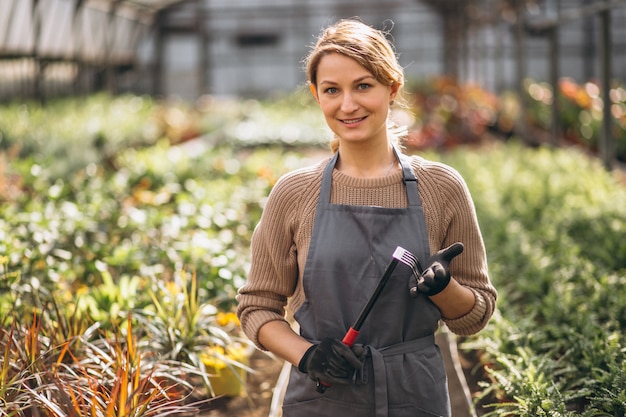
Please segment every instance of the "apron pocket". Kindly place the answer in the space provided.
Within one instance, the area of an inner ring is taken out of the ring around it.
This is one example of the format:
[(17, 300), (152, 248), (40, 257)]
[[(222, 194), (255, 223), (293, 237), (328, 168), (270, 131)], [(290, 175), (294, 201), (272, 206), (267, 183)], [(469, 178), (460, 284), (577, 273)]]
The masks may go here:
[(435, 414), (414, 406), (409, 405), (394, 408), (393, 407), (389, 409), (389, 417), (442, 417), (441, 415)]
[[(341, 402), (326, 398), (320, 398), (312, 400), (283, 405), (283, 417), (324, 417), (335, 416), (368, 417), (373, 415), (374, 410), (370, 407), (357, 404), (352, 404)], [(407, 416), (416, 417), (415, 414), (403, 414), (397, 416)], [(423, 414), (427, 417), (433, 417), (429, 414)], [(420, 413), (417, 416), (422, 416)]]
[(410, 416), (429, 416), (446, 415), (449, 408), (449, 401), (446, 375), (442, 357), (437, 346), (433, 345), (424, 349), (402, 355), (387, 357), (385, 362), (387, 374), (388, 398), (390, 409), (397, 410), (397, 414), (392, 414), (399, 417)]

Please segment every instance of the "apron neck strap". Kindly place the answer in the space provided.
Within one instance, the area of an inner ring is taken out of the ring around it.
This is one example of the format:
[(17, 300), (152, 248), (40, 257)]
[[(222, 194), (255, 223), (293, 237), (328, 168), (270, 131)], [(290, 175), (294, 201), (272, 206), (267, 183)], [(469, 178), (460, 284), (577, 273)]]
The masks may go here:
[(331, 188), (332, 178), (332, 173), (338, 159), (339, 154), (340, 153), (336, 152), (333, 157), (327, 165), (325, 169), (323, 174), (319, 200), (320, 204), (326, 205), (330, 203)]
[(402, 153), (398, 153), (394, 146), (394, 152), (399, 160), (402, 168), (403, 176), (403, 180), (407, 194), (407, 198), (409, 206), (421, 206), (421, 200), (419, 196), (418, 189), (418, 181), (411, 167), (410, 157)]
[[(410, 206), (421, 206), (421, 201), (419, 195), (417, 186), (418, 182), (416, 177), (411, 168), (410, 157), (398, 152), (393, 146), (394, 154), (401, 164), (403, 176), (403, 180), (407, 194), (407, 199)], [(329, 205), (330, 201), (332, 178), (332, 172), (337, 162), (339, 156), (339, 152), (336, 152), (325, 168), (323, 175), (320, 193), (320, 201)]]

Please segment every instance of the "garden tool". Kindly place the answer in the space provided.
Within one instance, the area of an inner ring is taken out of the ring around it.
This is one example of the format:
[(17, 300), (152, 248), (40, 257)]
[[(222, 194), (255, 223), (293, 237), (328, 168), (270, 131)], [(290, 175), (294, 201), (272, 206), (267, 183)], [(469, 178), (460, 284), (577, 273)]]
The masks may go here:
[[(365, 320), (371, 311), (376, 301), (379, 297), (397, 265), (399, 261), (410, 267), (414, 274), (419, 277), (421, 272), (421, 266), (417, 257), (407, 250), (398, 246), (392, 255), (392, 259), (388, 265), (382, 277), (379, 281), (373, 293), (359, 314), (354, 323), (347, 332), (342, 340), (343, 343), (349, 347), (352, 347)], [(323, 381), (318, 381), (317, 388), (318, 392), (323, 393), (330, 385)]]

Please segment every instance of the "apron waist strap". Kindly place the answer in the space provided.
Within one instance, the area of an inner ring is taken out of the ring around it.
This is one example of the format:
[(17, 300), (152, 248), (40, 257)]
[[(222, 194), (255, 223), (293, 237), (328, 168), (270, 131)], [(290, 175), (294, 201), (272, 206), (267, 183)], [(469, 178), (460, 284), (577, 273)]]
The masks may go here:
[[(399, 343), (378, 349), (384, 358), (385, 357), (408, 353), (422, 349), (433, 345), (435, 342), (434, 334), (430, 334), (423, 337), (409, 341)], [(371, 349), (372, 351), (375, 349)]]
[(371, 356), (373, 365), (374, 391), (375, 399), (376, 417), (388, 417), (388, 404), (387, 381), (386, 370), (384, 358), (416, 351), (431, 346), (435, 344), (434, 334), (431, 334), (417, 339), (388, 346), (380, 349), (376, 349), (370, 346), (366, 346), (366, 349)]

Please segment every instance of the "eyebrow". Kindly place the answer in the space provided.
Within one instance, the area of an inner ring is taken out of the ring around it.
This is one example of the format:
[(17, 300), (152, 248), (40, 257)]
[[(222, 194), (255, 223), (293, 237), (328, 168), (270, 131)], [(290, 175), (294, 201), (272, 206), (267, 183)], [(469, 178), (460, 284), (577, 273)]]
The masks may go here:
[[(374, 79), (376, 78), (369, 74), (358, 78), (353, 81), (353, 84), (357, 84), (367, 79)], [(319, 82), (319, 85), (328, 84), (333, 84), (331, 85), (337, 84), (336, 82), (329, 80), (323, 80)]]

